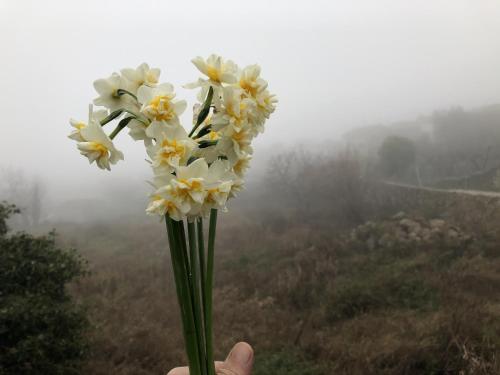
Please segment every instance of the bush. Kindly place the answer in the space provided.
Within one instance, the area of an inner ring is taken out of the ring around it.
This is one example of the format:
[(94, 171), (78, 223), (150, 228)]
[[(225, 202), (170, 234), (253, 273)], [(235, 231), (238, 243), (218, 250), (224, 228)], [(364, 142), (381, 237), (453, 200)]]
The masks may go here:
[(0, 284), (2, 288), (0, 294), (0, 374), (5, 375), (15, 374), (20, 375), (26, 374), (55, 375), (77, 374), (80, 362), (83, 358), (87, 347), (84, 333), (87, 326), (87, 320), (83, 310), (71, 299), (64, 286), (86, 273), (86, 262), (74, 251), (63, 250), (56, 247), (54, 233), (40, 237), (35, 237), (25, 233), (7, 234), (6, 219), (16, 210), (11, 206), (0, 204)]
[(379, 149), (378, 153), (380, 160), (380, 166), (383, 172), (386, 177), (401, 177), (408, 168), (415, 162), (416, 156), (416, 149), (414, 143), (408, 138), (396, 136), (388, 136), (383, 142)]

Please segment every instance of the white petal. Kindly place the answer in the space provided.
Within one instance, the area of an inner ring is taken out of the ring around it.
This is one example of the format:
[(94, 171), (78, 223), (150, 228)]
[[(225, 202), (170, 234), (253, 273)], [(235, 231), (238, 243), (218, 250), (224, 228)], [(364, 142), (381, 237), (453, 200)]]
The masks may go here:
[(153, 89), (150, 87), (143, 85), (138, 89), (137, 93), (137, 97), (139, 102), (143, 104), (149, 103), (153, 96)]
[(185, 110), (187, 106), (187, 102), (185, 100), (181, 100), (175, 103), (174, 104), (175, 112), (179, 115), (181, 115)]
[(207, 67), (207, 66), (203, 58), (199, 56), (191, 60), (191, 61), (196, 67), (200, 72), (206, 75), (208, 74)]
[(112, 89), (107, 79), (99, 79), (95, 81), (94, 81), (93, 85), (96, 91), (101, 95), (105, 95), (111, 92), (113, 90)]

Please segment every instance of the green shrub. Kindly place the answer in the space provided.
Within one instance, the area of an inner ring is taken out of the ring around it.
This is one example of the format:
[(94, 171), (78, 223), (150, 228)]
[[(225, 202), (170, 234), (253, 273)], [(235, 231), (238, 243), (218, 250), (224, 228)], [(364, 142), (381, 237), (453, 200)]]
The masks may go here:
[(7, 234), (6, 219), (14, 211), (13, 207), (0, 204), (0, 374), (5, 375), (44, 374), (56, 375), (77, 374), (80, 362), (83, 358), (87, 347), (84, 333), (87, 326), (87, 319), (81, 307), (75, 304), (65, 289), (65, 285), (86, 273), (86, 262), (73, 251), (62, 250), (56, 247), (54, 233), (40, 237), (35, 237), (25, 233)]

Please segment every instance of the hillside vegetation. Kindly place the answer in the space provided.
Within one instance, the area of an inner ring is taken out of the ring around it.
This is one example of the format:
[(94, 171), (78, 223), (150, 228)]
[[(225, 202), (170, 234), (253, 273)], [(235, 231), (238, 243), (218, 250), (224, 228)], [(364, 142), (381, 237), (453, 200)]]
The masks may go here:
[[(281, 374), (500, 374), (500, 260), (499, 201), (492, 198), (414, 190), (380, 184), (361, 179), (355, 161), (345, 158), (325, 161), (330, 167), (321, 185), (304, 185), (291, 171), (287, 172), (288, 182), (278, 196), (267, 190), (259, 192), (259, 201), (267, 204), (255, 207), (255, 196), (248, 196), (228, 214), (222, 216), (217, 242), (215, 306), (216, 357), (222, 358), (236, 341), (246, 340), (256, 348), (256, 375)], [(116, 223), (98, 223), (86, 226), (61, 225), (59, 242), (78, 248), (90, 262), (92, 275), (73, 286), (73, 294), (88, 307), (93, 328), (90, 333), (92, 351), (84, 372), (88, 374), (164, 374), (169, 368), (186, 362), (183, 352), (179, 317), (163, 226), (157, 221), (124, 220)], [(309, 178), (323, 171), (320, 164), (316, 169), (308, 169)]]

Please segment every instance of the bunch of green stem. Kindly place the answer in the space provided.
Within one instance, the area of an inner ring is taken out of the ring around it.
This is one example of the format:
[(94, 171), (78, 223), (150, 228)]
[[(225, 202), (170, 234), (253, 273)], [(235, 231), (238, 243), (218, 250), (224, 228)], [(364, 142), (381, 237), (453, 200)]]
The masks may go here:
[[(166, 214), (166, 223), (177, 294), (181, 313), (183, 330), (190, 371), (190, 375), (215, 375), (213, 352), (212, 323), (212, 305), (214, 254), (214, 247), (217, 217), (217, 209), (212, 209), (210, 215), (207, 252), (205, 253), (203, 218), (198, 218), (194, 221), (174, 221)], [(99, 123), (103, 126), (124, 115), (110, 135), (110, 139), (114, 139), (132, 120), (140, 121), (147, 127), (151, 122), (141, 114), (122, 108), (112, 112)], [(214, 89), (210, 86), (206, 98), (195, 123), (189, 134), (191, 138), (196, 139), (209, 132), (211, 127), (204, 123), (210, 113), (214, 93)], [(137, 103), (137, 97), (129, 91), (119, 89), (115, 96), (130, 95)], [(215, 145), (216, 141), (200, 141), (198, 147), (202, 148)]]
[[(212, 315), (214, 256), (214, 251), (217, 217), (217, 210), (212, 209), (210, 215), (207, 252), (205, 246), (203, 224), (203, 218), (198, 218), (193, 222), (174, 221), (166, 214), (166, 224), (177, 295), (181, 314), (184, 338), (189, 365), (190, 375), (215, 375), (213, 352)], [(187, 227), (187, 239), (186, 236), (186, 225)]]

